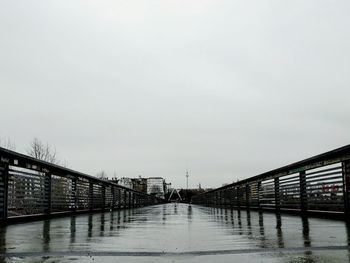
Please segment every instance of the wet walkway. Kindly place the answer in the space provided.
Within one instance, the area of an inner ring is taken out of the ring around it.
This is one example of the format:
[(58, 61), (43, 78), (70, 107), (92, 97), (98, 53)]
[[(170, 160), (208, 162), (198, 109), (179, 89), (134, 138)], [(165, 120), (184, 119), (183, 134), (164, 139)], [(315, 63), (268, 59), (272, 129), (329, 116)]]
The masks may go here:
[(89, 215), (85, 215), (12, 225), (5, 227), (0, 227), (0, 245), (1, 251), (0, 262), (118, 262), (186, 262), (330, 262), (348, 262), (350, 258), (348, 247), (350, 231), (346, 222), (323, 219), (303, 218), (297, 216), (283, 215), (279, 216), (272, 213), (251, 212), (217, 208), (213, 208), (182, 204), (167, 204), (155, 206)]

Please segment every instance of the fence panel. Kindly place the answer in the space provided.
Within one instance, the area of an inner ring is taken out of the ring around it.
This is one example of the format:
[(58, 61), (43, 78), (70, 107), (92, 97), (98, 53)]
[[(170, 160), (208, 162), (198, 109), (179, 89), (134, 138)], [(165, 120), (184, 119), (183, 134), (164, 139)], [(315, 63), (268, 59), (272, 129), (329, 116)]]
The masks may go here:
[(105, 189), (105, 202), (104, 207), (107, 208), (112, 208), (113, 200), (112, 186), (106, 186)]
[(48, 189), (45, 183), (45, 173), (33, 169), (21, 168), (13, 166), (9, 166), (8, 181), (8, 209), (7, 211), (8, 217), (13, 217), (26, 215), (30, 215), (43, 214), (47, 208), (48, 194)]
[(248, 202), (251, 207), (258, 207), (259, 205), (259, 183), (257, 182), (252, 182), (249, 186), (249, 192), (248, 194), (249, 198)]
[(280, 206), (281, 208), (296, 209), (300, 209), (300, 182), (299, 173), (295, 173), (290, 175), (279, 177), (279, 181)]
[(307, 201), (307, 205), (309, 210), (317, 210), (340, 211), (344, 211), (343, 185), (342, 172), (342, 167), (340, 162), (336, 164), (330, 165), (306, 171), (306, 183)]
[(269, 179), (261, 182), (261, 188), (259, 194), (260, 205), (261, 207), (270, 208), (274, 208), (275, 206), (275, 188), (274, 181), (273, 179)]
[(78, 210), (85, 210), (89, 209), (89, 180), (79, 177), (76, 183), (77, 193), (77, 198), (76, 196), (77, 201), (76, 208)]
[(53, 175), (51, 177), (51, 212), (57, 212), (70, 211), (75, 209), (75, 194), (73, 191), (73, 182), (71, 178), (66, 178), (61, 176)]

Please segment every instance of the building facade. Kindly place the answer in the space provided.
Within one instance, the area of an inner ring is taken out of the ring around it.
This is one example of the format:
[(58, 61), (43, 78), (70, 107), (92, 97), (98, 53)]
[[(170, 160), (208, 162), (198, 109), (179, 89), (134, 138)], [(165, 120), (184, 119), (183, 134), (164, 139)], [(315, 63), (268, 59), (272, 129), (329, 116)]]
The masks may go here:
[(151, 178), (147, 178), (147, 194), (154, 195), (161, 198), (164, 198), (166, 190), (166, 186), (165, 179), (164, 179), (160, 177), (149, 177)]

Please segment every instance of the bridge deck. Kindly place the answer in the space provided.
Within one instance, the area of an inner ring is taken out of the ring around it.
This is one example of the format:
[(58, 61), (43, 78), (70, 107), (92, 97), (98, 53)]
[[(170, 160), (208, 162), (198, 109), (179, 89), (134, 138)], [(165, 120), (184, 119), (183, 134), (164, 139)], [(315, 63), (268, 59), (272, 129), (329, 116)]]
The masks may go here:
[(265, 212), (225, 209), (182, 204), (166, 204), (153, 206), (101, 213), (77, 215), (72, 217), (58, 218), (42, 221), (10, 225), (0, 227), (0, 262), (70, 262), (75, 259), (84, 262), (116, 262), (116, 257), (123, 262), (214, 262), (232, 262), (232, 260), (252, 262), (348, 262), (350, 257), (348, 247), (350, 236), (350, 230), (346, 222), (326, 219), (311, 218)]

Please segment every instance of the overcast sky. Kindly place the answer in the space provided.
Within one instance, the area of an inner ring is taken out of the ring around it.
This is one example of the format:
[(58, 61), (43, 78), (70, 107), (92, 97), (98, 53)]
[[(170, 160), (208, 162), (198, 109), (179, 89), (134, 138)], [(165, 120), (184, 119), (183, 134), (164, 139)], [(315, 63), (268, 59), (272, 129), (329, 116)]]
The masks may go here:
[(25, 152), (31, 140), (35, 137), (56, 146), (60, 158), (67, 160), (70, 168), (94, 175), (103, 169), (111, 176), (116, 171), (118, 177), (163, 176), (176, 187), (186, 187), (186, 168), (190, 171), (189, 185), (194, 187), (201, 183), (203, 187), (214, 187), (261, 173), (350, 143), (350, 1), (297, 0), (283, 1), (157, 0), (134, 1), (100, 0), (14, 1), (0, 0), (0, 138), (10, 137), (16, 143), (17, 151)]

